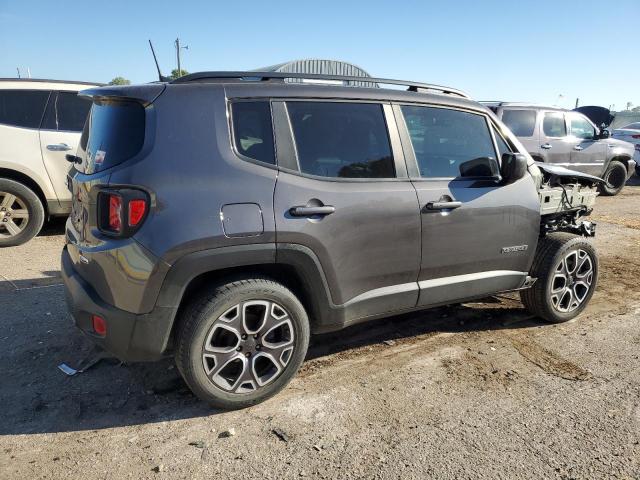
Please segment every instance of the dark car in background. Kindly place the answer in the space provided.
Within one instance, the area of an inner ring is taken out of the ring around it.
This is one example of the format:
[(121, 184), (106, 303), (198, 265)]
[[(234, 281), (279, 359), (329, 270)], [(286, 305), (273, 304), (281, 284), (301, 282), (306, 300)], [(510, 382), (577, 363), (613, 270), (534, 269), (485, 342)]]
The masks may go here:
[(634, 146), (626, 142), (611, 138), (607, 130), (598, 128), (582, 113), (558, 108), (524, 103), (504, 102), (486, 102), (485, 105), (489, 108), (509, 127), (536, 161), (558, 165), (603, 178), (605, 182), (601, 188), (602, 194), (615, 195), (621, 191), (629, 177), (633, 174), (636, 163), (634, 159)]

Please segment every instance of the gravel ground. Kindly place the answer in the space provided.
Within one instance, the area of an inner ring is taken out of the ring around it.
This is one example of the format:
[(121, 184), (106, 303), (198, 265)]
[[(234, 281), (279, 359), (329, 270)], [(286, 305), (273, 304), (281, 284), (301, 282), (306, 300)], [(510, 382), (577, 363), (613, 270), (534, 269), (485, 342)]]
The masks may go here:
[(93, 348), (71, 325), (60, 284), (58, 258), (63, 241), (60, 221), (28, 245), (0, 251), (0, 402), (4, 413), (0, 426), (0, 478), (114, 479), (119, 478), (431, 478), (640, 478), (640, 294), (638, 290), (640, 231), (640, 183), (634, 178), (619, 197), (599, 198), (592, 218), (599, 223), (596, 244), (601, 256), (601, 282), (589, 307), (578, 319), (562, 325), (545, 325), (528, 316), (513, 295), (493, 297), (483, 302), (436, 309), (349, 328), (343, 332), (315, 337), (301, 373), (283, 393), (260, 405), (237, 412), (212, 411), (189, 393), (170, 360), (155, 364), (123, 365), (107, 359), (76, 377), (66, 377), (55, 367), (63, 361), (76, 366)]

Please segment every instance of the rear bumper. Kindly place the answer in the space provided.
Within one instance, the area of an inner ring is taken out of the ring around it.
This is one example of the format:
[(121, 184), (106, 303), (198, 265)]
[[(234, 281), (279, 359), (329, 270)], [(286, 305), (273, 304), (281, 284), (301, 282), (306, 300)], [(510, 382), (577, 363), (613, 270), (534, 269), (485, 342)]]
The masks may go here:
[[(77, 327), (95, 343), (122, 361), (133, 362), (158, 360), (165, 355), (176, 310), (174, 307), (155, 307), (149, 314), (135, 314), (117, 308), (102, 301), (90, 285), (82, 279), (74, 269), (69, 253), (66, 247), (62, 250), (61, 267), (61, 272), (65, 288), (66, 300)], [(105, 320), (107, 327), (106, 336), (100, 336), (93, 331), (92, 316), (96, 314)]]

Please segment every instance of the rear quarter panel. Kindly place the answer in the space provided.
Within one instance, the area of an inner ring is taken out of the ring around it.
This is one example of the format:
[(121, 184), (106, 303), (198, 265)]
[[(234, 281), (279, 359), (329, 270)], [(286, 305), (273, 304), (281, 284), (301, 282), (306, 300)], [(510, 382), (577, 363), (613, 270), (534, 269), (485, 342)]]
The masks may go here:
[[(273, 195), (277, 173), (276, 169), (241, 160), (232, 150), (224, 87), (208, 84), (168, 84), (164, 93), (151, 105), (155, 112), (155, 140), (153, 148), (146, 157), (135, 162), (126, 162), (114, 168), (110, 180), (110, 185), (138, 185), (153, 193), (154, 200), (145, 223), (134, 238), (165, 262), (172, 263), (187, 253), (230, 245), (275, 242), (273, 207)], [(263, 233), (239, 238), (227, 238), (222, 226), (221, 211), (225, 204), (247, 203), (259, 205), (263, 219)]]

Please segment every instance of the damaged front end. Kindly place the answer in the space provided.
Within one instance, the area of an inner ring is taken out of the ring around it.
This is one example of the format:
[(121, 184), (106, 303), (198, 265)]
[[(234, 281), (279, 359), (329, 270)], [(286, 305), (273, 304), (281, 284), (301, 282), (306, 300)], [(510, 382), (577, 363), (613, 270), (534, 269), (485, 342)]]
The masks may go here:
[(563, 231), (589, 237), (595, 235), (596, 224), (580, 218), (587, 216), (592, 212), (598, 192), (597, 186), (604, 182), (601, 178), (561, 167), (540, 162), (536, 162), (529, 166), (529, 170), (536, 183), (540, 200), (541, 226), (540, 232), (542, 236), (555, 231)]

